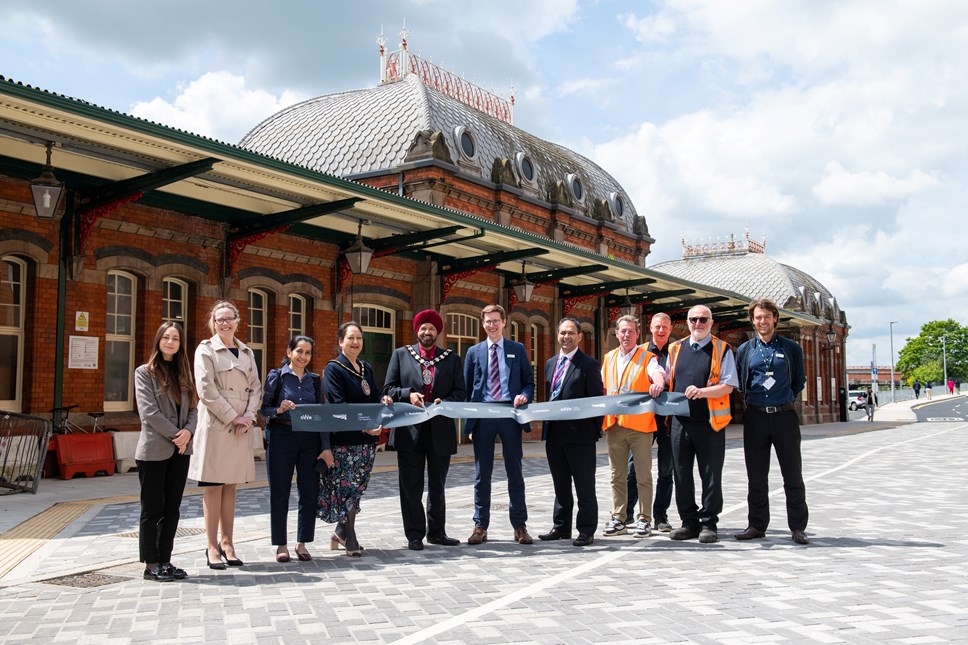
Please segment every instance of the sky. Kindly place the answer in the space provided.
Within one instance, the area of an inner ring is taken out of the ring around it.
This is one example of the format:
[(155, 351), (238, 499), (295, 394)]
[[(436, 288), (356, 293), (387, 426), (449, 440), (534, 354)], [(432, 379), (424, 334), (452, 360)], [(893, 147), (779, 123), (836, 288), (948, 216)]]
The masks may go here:
[(360, 0), (192, 1), (53, 0), (31, 3), (0, 0), (0, 76), (230, 143), (237, 143), (252, 127), (284, 107), (315, 96), (375, 86), (379, 79), (378, 36), (383, 30), (390, 50), (398, 49), (401, 28), (406, 25), (410, 50), (502, 96), (515, 89), (515, 125), (544, 139), (572, 148), (598, 163), (624, 186), (655, 240), (648, 265), (681, 258), (682, 242), (726, 240), (731, 234), (766, 240), (768, 256), (812, 274), (835, 295), (851, 326), (847, 347), (848, 365), (869, 365), (875, 345), (878, 365), (890, 364), (891, 320), (895, 355), (925, 322), (951, 318), (968, 324), (968, 260), (964, 214), (968, 197), (968, 4), (961, 0), (730, 0), (497, 0), (476, 3), (439, 0)]

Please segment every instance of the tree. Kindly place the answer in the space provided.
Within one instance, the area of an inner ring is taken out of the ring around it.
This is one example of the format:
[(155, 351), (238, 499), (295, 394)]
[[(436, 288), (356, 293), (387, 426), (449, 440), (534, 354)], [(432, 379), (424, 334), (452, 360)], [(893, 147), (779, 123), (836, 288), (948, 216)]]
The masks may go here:
[(940, 384), (944, 377), (943, 356), (947, 358), (947, 377), (961, 381), (968, 380), (968, 327), (961, 325), (954, 320), (949, 319), (944, 321), (934, 321), (923, 324), (919, 335), (915, 338), (908, 338), (905, 347), (900, 350), (897, 370), (908, 376), (917, 378), (923, 382), (932, 381)]

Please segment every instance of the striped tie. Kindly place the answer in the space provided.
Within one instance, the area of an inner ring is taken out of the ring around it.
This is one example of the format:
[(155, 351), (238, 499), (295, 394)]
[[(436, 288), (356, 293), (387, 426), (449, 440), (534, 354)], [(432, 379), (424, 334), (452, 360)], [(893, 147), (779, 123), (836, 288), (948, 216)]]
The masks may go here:
[(500, 373), (498, 361), (498, 346), (495, 342), (491, 347), (489, 365), (489, 384), (490, 396), (493, 401), (502, 401)]
[(565, 371), (565, 367), (568, 361), (567, 357), (565, 355), (561, 355), (557, 365), (553, 374), (552, 385), (552, 391), (550, 400), (556, 400), (560, 394), (563, 378)]

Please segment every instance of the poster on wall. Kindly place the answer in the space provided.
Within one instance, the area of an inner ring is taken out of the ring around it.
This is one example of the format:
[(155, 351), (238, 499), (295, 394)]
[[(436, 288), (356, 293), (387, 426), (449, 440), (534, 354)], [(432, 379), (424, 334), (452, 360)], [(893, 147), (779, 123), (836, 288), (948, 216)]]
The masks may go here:
[(69, 356), (68, 369), (97, 369), (98, 363), (98, 337), (79, 336), (71, 335), (69, 338)]
[(83, 332), (87, 332), (89, 329), (89, 312), (83, 311), (75, 311), (75, 331)]

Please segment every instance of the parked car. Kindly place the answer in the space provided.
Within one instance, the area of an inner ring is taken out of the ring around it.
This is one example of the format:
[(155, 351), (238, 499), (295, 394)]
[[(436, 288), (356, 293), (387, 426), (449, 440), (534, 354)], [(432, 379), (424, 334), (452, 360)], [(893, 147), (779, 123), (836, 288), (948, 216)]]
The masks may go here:
[(848, 406), (851, 411), (866, 408), (867, 403), (867, 394), (866, 390), (850, 390), (848, 393)]

